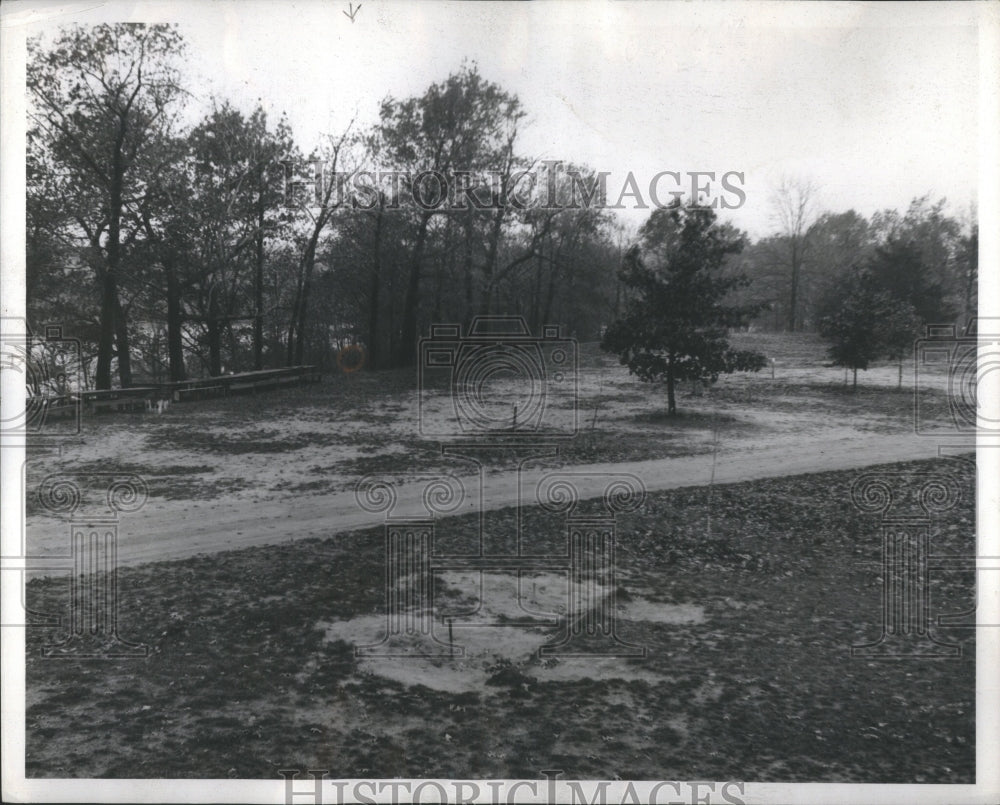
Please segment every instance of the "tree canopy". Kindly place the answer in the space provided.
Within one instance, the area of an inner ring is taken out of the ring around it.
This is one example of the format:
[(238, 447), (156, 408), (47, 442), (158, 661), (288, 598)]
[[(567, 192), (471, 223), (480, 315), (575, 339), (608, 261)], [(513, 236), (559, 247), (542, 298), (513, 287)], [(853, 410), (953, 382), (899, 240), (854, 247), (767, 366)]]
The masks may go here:
[(756, 305), (727, 303), (729, 292), (750, 282), (744, 274), (723, 272), (726, 257), (741, 252), (747, 238), (729, 225), (719, 223), (713, 210), (704, 207), (676, 205), (654, 211), (640, 230), (640, 243), (627, 252), (619, 276), (630, 292), (625, 313), (607, 328), (601, 348), (618, 354), (621, 362), (643, 381), (665, 381), (668, 399), (668, 414), (676, 414), (675, 382), (685, 380), (715, 381), (721, 374), (739, 371), (757, 371), (766, 364), (763, 354), (735, 349), (728, 342), (728, 329), (744, 326), (757, 310)]
[(131, 385), (132, 378), (127, 311), (120, 294), (124, 247), (137, 233), (138, 210), (155, 184), (169, 156), (162, 148), (182, 94), (176, 65), (185, 45), (174, 26), (119, 24), (65, 30), (48, 51), (39, 53), (37, 42), (32, 44), (32, 62), (28, 71), (29, 109), (29, 150), (36, 152), (36, 164), (50, 166), (51, 170), (35, 176), (39, 181), (57, 184), (91, 253), (100, 299), (96, 377), (98, 388), (110, 388), (113, 356), (117, 358), (122, 386)]
[(33, 329), (58, 323), (83, 345), (85, 383), (99, 388), (302, 363), (334, 366), (339, 349), (361, 344), (368, 369), (412, 364), (417, 339), (434, 322), (467, 323), (480, 314), (524, 315), (535, 333), (553, 322), (581, 341), (602, 338), (640, 378), (666, 380), (672, 412), (674, 383), (755, 367), (760, 361), (729, 347), (725, 332), (736, 326), (814, 331), (858, 292), (851, 272), (864, 265), (883, 300), (882, 355), (898, 359), (914, 326), (976, 313), (977, 243), (975, 216), (949, 216), (943, 199), (917, 198), (903, 211), (884, 210), (866, 218), (854, 211), (820, 211), (817, 188), (807, 181), (787, 180), (775, 194), (776, 230), (754, 242), (704, 208), (656, 208), (637, 235), (599, 199), (607, 173), (586, 165), (544, 160), (524, 150), (521, 135), (531, 116), (518, 97), (467, 63), (410, 97), (389, 97), (372, 108), (373, 120), (326, 133), (325, 146), (304, 150), (284, 117), (270, 121), (260, 105), (193, 97), (182, 85), (183, 38), (173, 25), (120, 24), (67, 27), (30, 43), (28, 60), (27, 265), (28, 317)]

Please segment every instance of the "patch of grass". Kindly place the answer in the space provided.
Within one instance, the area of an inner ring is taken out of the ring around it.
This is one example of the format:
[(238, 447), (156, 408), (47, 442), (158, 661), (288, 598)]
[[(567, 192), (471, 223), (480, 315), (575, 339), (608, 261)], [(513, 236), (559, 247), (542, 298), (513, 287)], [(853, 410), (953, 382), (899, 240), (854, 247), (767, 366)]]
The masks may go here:
[(221, 496), (252, 488), (253, 484), (241, 478), (214, 478), (210, 480), (203, 479), (199, 480), (184, 478), (178, 478), (157, 486), (154, 490), (159, 496), (169, 500), (216, 500)]
[[(862, 430), (872, 426), (890, 433), (912, 430), (914, 423), (914, 390), (905, 386), (901, 389), (883, 386), (861, 385), (855, 390), (849, 385), (830, 383), (771, 381), (765, 378), (743, 378), (741, 382), (719, 383), (706, 393), (707, 405), (741, 406), (761, 411), (800, 413), (807, 411), (823, 416), (823, 421), (850, 424)], [(949, 412), (948, 395), (933, 389), (923, 389), (920, 393), (920, 404), (924, 414), (924, 420), (945, 422)], [(863, 423), (863, 419), (874, 420), (871, 424)]]
[(113, 468), (109, 468), (105, 462), (95, 461), (91, 462), (83, 462), (75, 464), (72, 471), (75, 474), (83, 475), (113, 472), (117, 474), (134, 474), (147, 477), (165, 477), (193, 475), (210, 472), (214, 469), (211, 465), (201, 464), (197, 465), (177, 464), (144, 464), (129, 462), (116, 462)]
[[(194, 465), (117, 462), (112, 466), (102, 461), (76, 463), (65, 474), (70, 475), (85, 493), (101, 495), (105, 493), (108, 472), (117, 475), (136, 475), (146, 480), (148, 495), (170, 499), (203, 499), (213, 497), (225, 488), (236, 489), (243, 487), (238, 480), (226, 487), (197, 480), (191, 477), (214, 471), (211, 465)], [(25, 513), (30, 516), (47, 513), (37, 496), (37, 485), (31, 484), (25, 499)]]
[(430, 451), (410, 450), (403, 453), (375, 454), (357, 457), (338, 462), (337, 467), (340, 472), (359, 479), (368, 475), (399, 474), (422, 471), (441, 466), (442, 462), (440, 455)]
[(674, 415), (668, 414), (666, 410), (641, 411), (631, 417), (632, 422), (657, 426), (668, 432), (672, 431), (680, 435), (683, 431), (693, 429), (718, 429), (723, 430), (740, 429), (749, 430), (749, 426), (746, 421), (728, 414), (714, 411), (680, 410)]
[(236, 433), (220, 433), (207, 429), (188, 428), (184, 429), (161, 429), (150, 431), (147, 437), (147, 446), (153, 448), (217, 454), (231, 454), (235, 455), (288, 452), (316, 445), (336, 445), (339, 441), (338, 434), (318, 431), (283, 434), (272, 428), (259, 428)]
[(797, 333), (756, 332), (752, 333), (730, 333), (729, 342), (737, 349), (754, 350), (762, 353), (768, 358), (780, 363), (792, 365), (822, 365), (828, 362), (827, 353), (828, 344), (817, 333)]
[(713, 450), (709, 439), (702, 444), (694, 444), (675, 433), (644, 433), (638, 430), (621, 432), (600, 429), (593, 431), (587, 430), (563, 447), (561, 454), (568, 464), (579, 464), (609, 462), (629, 462), (651, 459), (699, 455)]

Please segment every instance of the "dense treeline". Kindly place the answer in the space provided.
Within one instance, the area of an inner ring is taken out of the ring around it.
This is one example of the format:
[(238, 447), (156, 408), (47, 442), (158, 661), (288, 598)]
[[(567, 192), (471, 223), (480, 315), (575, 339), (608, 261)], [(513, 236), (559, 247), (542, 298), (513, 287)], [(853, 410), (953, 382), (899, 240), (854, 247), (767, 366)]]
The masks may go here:
[[(99, 388), (309, 362), (331, 367), (345, 344), (363, 344), (368, 367), (406, 366), (416, 359), (416, 340), (431, 322), (467, 322), (480, 313), (521, 314), (535, 330), (552, 321), (576, 338), (596, 340), (622, 311), (625, 298), (618, 270), (632, 242), (614, 213), (595, 204), (532, 205), (523, 203), (524, 176), (540, 167), (518, 139), (527, 114), (518, 99), (467, 65), (415, 98), (385, 98), (376, 124), (332, 133), (324, 147), (304, 154), (285, 120), (271, 121), (260, 107), (247, 113), (221, 101), (194, 125), (182, 125), (188, 99), (179, 68), (186, 46), (173, 26), (123, 24), (67, 29), (54, 42), (33, 41), (28, 63), (27, 290), (29, 320), (35, 328), (55, 322), (83, 343), (89, 384)], [(813, 214), (809, 186), (788, 184), (777, 195), (778, 231), (733, 255), (725, 269), (751, 277), (736, 301), (763, 310), (754, 324), (770, 329), (818, 329), (859, 268), (881, 260), (883, 284), (912, 303), (912, 326), (936, 317), (948, 322), (975, 312), (976, 228), (946, 214), (943, 200), (917, 199), (903, 215), (889, 210), (866, 219), (854, 212)], [(545, 191), (574, 192), (593, 185), (594, 173), (585, 166), (565, 166)], [(908, 288), (909, 266), (917, 266), (920, 289)], [(395, 172), (388, 182), (377, 180), (386, 169)]]

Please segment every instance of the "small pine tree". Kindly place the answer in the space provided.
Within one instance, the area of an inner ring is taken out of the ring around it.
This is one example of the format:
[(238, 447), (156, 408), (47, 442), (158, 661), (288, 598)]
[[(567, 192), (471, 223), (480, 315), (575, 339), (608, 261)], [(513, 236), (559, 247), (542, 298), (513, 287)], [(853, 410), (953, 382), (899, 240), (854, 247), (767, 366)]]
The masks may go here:
[(922, 322), (912, 304), (902, 299), (888, 299), (880, 322), (881, 336), (886, 356), (897, 363), (898, 371), (897, 387), (902, 389), (902, 368), (904, 358), (913, 352), (914, 343), (920, 332)]
[(727, 255), (738, 253), (745, 243), (745, 235), (727, 224), (719, 225), (711, 208), (674, 205), (655, 210), (640, 230), (640, 243), (627, 252), (619, 275), (630, 294), (625, 314), (607, 329), (601, 344), (603, 350), (619, 354), (620, 362), (643, 381), (665, 381), (668, 400), (668, 415), (676, 415), (675, 386), (683, 380), (714, 381), (721, 374), (737, 371), (758, 371), (767, 363), (763, 354), (735, 349), (727, 342), (728, 329), (745, 325), (759, 310), (761, 306), (726, 304), (729, 292), (750, 283), (743, 274), (726, 274), (723, 268)]
[(849, 272), (841, 291), (837, 305), (820, 320), (820, 335), (832, 341), (827, 353), (835, 365), (853, 370), (853, 389), (857, 389), (857, 373), (859, 369), (864, 370), (885, 351), (888, 330), (886, 322), (889, 317), (895, 316), (897, 323), (903, 319), (902, 303), (877, 287), (869, 270), (856, 267)]
[(942, 279), (935, 277), (918, 246), (911, 242), (891, 238), (877, 249), (868, 264), (874, 288), (881, 292), (884, 309), (879, 318), (885, 356), (898, 364), (898, 387), (902, 387), (902, 360), (910, 353), (925, 324), (950, 320), (954, 311), (948, 303)]

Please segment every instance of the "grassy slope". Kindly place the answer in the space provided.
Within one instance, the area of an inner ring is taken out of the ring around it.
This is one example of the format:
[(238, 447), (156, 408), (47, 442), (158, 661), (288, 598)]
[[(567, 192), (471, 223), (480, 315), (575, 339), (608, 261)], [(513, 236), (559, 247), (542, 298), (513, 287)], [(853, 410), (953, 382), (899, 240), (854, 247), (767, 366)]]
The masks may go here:
[[(874, 782), (972, 782), (975, 762), (974, 641), (969, 631), (951, 630), (946, 636), (965, 645), (960, 660), (863, 661), (849, 658), (848, 646), (878, 636), (880, 544), (874, 517), (857, 513), (849, 504), (849, 486), (858, 473), (826, 473), (702, 489), (654, 493), (643, 509), (619, 520), (619, 584), (628, 596), (704, 606), (707, 620), (694, 626), (621, 620), (620, 636), (649, 648), (647, 660), (618, 661), (648, 671), (648, 678), (535, 682), (531, 673), (537, 658), (496, 677), (497, 684), (474, 693), (452, 694), (358, 673), (350, 645), (324, 642), (318, 622), (382, 612), (382, 533), (375, 530), (121, 570), (121, 635), (150, 644), (149, 660), (94, 662), (41, 660), (38, 648), (54, 636), (43, 629), (28, 630), (27, 774), (49, 776), (278, 778), (278, 768), (326, 768), (339, 777), (540, 777), (540, 769), (564, 769), (567, 778), (696, 779)], [(968, 502), (939, 519), (935, 551), (969, 552), (973, 545), (974, 510)], [(935, 613), (961, 610), (972, 602), (972, 577), (958, 573), (936, 577), (932, 591)], [(66, 582), (43, 578), (29, 584), (29, 606), (48, 612), (64, 611)], [(511, 524), (510, 510), (487, 514), (487, 528)], [(936, 463), (908, 465), (914, 472)]]

